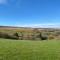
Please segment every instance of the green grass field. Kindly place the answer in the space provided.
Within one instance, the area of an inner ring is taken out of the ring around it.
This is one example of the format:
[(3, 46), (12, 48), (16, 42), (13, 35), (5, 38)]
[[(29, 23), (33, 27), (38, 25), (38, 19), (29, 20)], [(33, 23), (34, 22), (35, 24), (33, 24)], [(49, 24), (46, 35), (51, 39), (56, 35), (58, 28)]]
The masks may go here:
[(60, 60), (60, 41), (58, 40), (44, 41), (34, 41), (20, 40), (16, 40), (18, 41), (14, 40), (2, 39), (0, 39), (0, 60)]

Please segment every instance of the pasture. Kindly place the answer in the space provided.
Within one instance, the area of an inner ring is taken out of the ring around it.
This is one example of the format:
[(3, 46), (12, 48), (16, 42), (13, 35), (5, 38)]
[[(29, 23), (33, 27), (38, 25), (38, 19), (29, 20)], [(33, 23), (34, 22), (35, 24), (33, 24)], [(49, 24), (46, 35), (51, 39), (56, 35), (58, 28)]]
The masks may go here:
[(12, 40), (4, 39), (0, 39), (0, 60), (60, 60), (60, 41), (59, 40), (55, 40), (41, 41), (37, 41), (23, 40)]

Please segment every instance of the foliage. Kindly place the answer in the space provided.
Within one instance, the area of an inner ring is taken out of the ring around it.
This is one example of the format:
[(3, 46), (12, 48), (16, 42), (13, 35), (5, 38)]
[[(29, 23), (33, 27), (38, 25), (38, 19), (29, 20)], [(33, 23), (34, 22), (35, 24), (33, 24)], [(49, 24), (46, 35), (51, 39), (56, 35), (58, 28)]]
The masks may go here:
[(47, 40), (48, 38), (45, 34), (44, 37), (40, 31), (40, 34), (37, 36), (42, 40)]
[[(39, 39), (43, 40), (50, 39), (55, 39), (56, 38), (57, 39), (60, 35), (60, 30), (56, 29), (50, 29), (52, 28), (48, 29), (45, 29), (41, 28), (43, 29), (35, 28), (17, 28), (19, 29), (15, 28), (8, 28), (10, 29), (6, 28), (2, 28), (4, 29), (0, 29), (0, 38), (14, 39), (25, 40), (23, 39), (28, 40), (34, 40)], [(38, 35), (41, 33), (41, 36)], [(17, 32), (18, 32), (18, 33), (17, 34)], [(60, 38), (59, 37), (59, 39), (60, 39)]]
[(53, 35), (50, 35), (49, 38), (49, 40), (51, 40), (55, 38)]
[(0, 38), (12, 39), (18, 39), (17, 35), (16, 37), (17, 34), (16, 33), (13, 35), (7, 34), (9, 33), (0, 32)]

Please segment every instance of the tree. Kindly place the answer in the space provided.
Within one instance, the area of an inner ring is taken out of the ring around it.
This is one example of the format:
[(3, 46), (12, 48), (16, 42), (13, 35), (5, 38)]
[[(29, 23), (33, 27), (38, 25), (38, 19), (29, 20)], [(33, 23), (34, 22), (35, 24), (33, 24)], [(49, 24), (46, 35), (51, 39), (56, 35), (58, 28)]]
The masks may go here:
[(43, 37), (42, 33), (41, 33), (37, 36), (42, 40), (47, 40), (48, 38), (48, 37), (44, 35)]
[(21, 37), (20, 35), (22, 41), (23, 39), (23, 32), (21, 32)]
[(13, 35), (16, 36), (17, 39), (19, 39), (19, 34), (17, 32)]

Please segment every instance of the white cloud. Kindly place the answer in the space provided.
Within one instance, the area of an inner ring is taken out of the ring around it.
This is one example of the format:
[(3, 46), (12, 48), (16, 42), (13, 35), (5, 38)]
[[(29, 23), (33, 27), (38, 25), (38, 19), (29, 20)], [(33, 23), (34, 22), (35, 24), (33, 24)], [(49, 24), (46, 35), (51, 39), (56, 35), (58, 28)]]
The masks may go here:
[[(15, 5), (15, 7), (20, 8), (20, 5), (22, 0), (0, 0), (0, 5), (8, 5), (9, 7), (10, 5), (14, 7), (14, 5)], [(15, 3), (15, 4), (14, 4)]]
[(7, 0), (0, 0), (0, 4), (6, 4), (7, 2)]
[(43, 24), (27, 24), (17, 25), (17, 24), (14, 26), (21, 27), (27, 27), (38, 28), (60, 28), (60, 23), (47, 23)]

